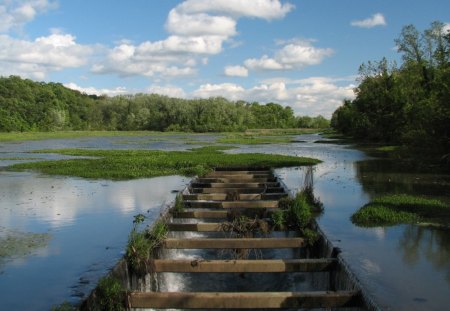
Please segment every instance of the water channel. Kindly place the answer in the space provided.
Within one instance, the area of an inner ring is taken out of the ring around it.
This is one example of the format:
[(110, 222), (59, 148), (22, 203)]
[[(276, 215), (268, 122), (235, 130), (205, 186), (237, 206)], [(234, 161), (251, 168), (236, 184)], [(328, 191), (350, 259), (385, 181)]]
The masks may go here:
[[(2, 310), (49, 310), (51, 306), (66, 301), (77, 303), (90, 292), (100, 277), (106, 273), (123, 254), (128, 234), (132, 226), (133, 215), (144, 212), (150, 220), (157, 218), (161, 210), (175, 198), (175, 190), (181, 190), (191, 179), (180, 176), (173, 176), (127, 181), (89, 180), (77, 178), (46, 176), (31, 172), (16, 172), (0, 171), (0, 242), (6, 243), (6, 237), (28, 237), (32, 234), (48, 237), (37, 243), (29, 243), (9, 256), (0, 256), (0, 294)], [(389, 310), (444, 310), (450, 303), (450, 230), (412, 225), (372, 228), (358, 228), (349, 221), (350, 215), (374, 196), (387, 193), (412, 193), (437, 196), (450, 203), (450, 175), (428, 174), (396, 170), (385, 162), (373, 160), (362, 152), (340, 144), (316, 143), (321, 137), (317, 135), (299, 135), (296, 139), (297, 143), (269, 145), (241, 146), (228, 152), (254, 152), (283, 154), (316, 157), (324, 161), (314, 169), (316, 195), (324, 202), (325, 211), (318, 220), (322, 229), (341, 250), (344, 257), (363, 285), (380, 305)], [(27, 153), (32, 150), (58, 148), (136, 149), (182, 150), (194, 148), (193, 142), (210, 143), (215, 141), (215, 135), (176, 135), (165, 137), (118, 137), (0, 143), (0, 167), (21, 161), (31, 161), (37, 158), (56, 159), (62, 156)], [(298, 168), (277, 169), (277, 172), (293, 192), (303, 184), (303, 170)]]

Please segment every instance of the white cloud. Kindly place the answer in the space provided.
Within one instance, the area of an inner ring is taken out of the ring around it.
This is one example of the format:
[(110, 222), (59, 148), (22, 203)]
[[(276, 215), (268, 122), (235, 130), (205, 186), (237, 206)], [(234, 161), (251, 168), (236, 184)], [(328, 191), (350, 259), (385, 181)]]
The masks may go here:
[(445, 23), (442, 30), (443, 30), (444, 34), (448, 34), (446, 33), (450, 32), (450, 23)]
[[(121, 42), (115, 47), (109, 50), (104, 60), (92, 66), (92, 72), (102, 74), (116, 73), (121, 76), (140, 75), (151, 77), (175, 77), (195, 74), (197, 64), (207, 64), (209, 56), (221, 53), (225, 42), (234, 43), (233, 38), (237, 33), (237, 19), (241, 17), (259, 18), (269, 20), (283, 17), (295, 7), (288, 3), (283, 4), (278, 0), (255, 0), (251, 1), (223, 0), (187, 0), (178, 5), (169, 12), (165, 26), (170, 35), (165, 39), (157, 41), (148, 41), (135, 45), (129, 42)], [(247, 68), (238, 67), (225, 69), (225, 74), (232, 76), (248, 76)]]
[(249, 69), (256, 70), (287, 70), (300, 69), (306, 66), (316, 65), (321, 63), (323, 59), (332, 55), (334, 51), (330, 48), (317, 48), (312, 45), (312, 40), (307, 41), (305, 40), (297, 40), (287, 44), (275, 53), (273, 57), (265, 55), (258, 59), (254, 58), (248, 59), (244, 61), (244, 65)]
[(49, 10), (53, 9), (57, 7), (57, 3), (55, 1), (41, 0), (16, 0), (14, 1), (4, 1), (0, 5), (0, 32), (7, 32), (13, 29), (19, 29), (25, 24), (33, 20), (37, 14), (43, 13)]
[(165, 86), (151, 85), (147, 90), (148, 93), (152, 93), (156, 94), (165, 95), (170, 97), (181, 98), (185, 98), (186, 94), (183, 89), (173, 86)]
[(170, 32), (175, 34), (188, 36), (211, 35), (216, 35), (226, 37), (234, 36), (236, 33), (236, 21), (230, 17), (224, 16), (212, 16), (204, 13), (196, 14), (181, 14), (177, 12), (178, 11), (174, 9), (170, 11), (166, 25), (166, 29)]
[(0, 68), (0, 74), (8, 75), (13, 74), (19, 74), (28, 77), (32, 77), (40, 79), (44, 78), (48, 72), (61, 70), (65, 68), (73, 68), (82, 66), (86, 64), (89, 56), (94, 52), (95, 48), (90, 46), (77, 44), (75, 37), (69, 34), (62, 34), (54, 33), (48, 36), (38, 38), (33, 41), (21, 40), (13, 38), (7, 35), (0, 35), (0, 63), (3, 64)]
[(247, 89), (237, 84), (228, 83), (220, 84), (206, 84), (202, 85), (190, 95), (194, 97), (207, 98), (209, 97), (222, 96), (230, 100), (235, 100), (258, 101), (262, 103), (273, 102), (291, 106), (296, 114), (313, 116), (321, 114), (329, 119), (336, 108), (341, 105), (344, 99), (351, 99), (355, 96), (353, 92), (354, 86), (354, 80), (346, 78), (310, 77), (312, 78), (297, 80), (287, 80), (283, 78), (273, 79)]
[(75, 83), (71, 82), (71, 83), (64, 84), (65, 87), (87, 94), (92, 95), (96, 95), (98, 96), (103, 95), (114, 96), (121, 95), (129, 93), (128, 92), (125, 87), (117, 87), (113, 89), (109, 89), (103, 88), (104, 89), (99, 89), (92, 87), (83, 87), (79, 86)]
[(372, 28), (378, 26), (383, 26), (387, 25), (384, 15), (380, 13), (377, 13), (367, 19), (361, 20), (352, 21), (351, 24), (353, 26), (365, 28)]
[(191, 95), (194, 97), (204, 98), (215, 97), (224, 97), (228, 99), (233, 100), (245, 99), (245, 89), (241, 86), (231, 83), (225, 83), (221, 84), (205, 84), (200, 86), (197, 90), (193, 91)]
[(232, 77), (247, 77), (248, 75), (248, 69), (242, 66), (226, 66), (224, 70), (224, 74), (227, 76)]
[(235, 18), (244, 17), (249, 17), (260, 18), (268, 20), (282, 18), (288, 13), (296, 7), (289, 3), (282, 4), (279, 0), (254, 0), (250, 1), (234, 0), (186, 0), (175, 8), (178, 12), (187, 14), (206, 13), (206, 12), (224, 14)]

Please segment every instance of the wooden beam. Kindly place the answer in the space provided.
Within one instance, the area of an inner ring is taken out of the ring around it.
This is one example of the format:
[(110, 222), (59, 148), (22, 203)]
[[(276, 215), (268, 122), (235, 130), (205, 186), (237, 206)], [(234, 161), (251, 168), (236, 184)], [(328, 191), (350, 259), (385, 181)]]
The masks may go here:
[(218, 182), (212, 183), (206, 183), (194, 182), (190, 184), (194, 188), (256, 188), (275, 187), (279, 187), (279, 183), (277, 182), (268, 182), (264, 183), (250, 182), (227, 183)]
[(263, 200), (233, 201), (207, 201), (195, 200), (193, 201), (184, 201), (185, 207), (194, 208), (278, 208), (278, 201), (270, 200)]
[(284, 188), (280, 187), (271, 187), (267, 188), (263, 187), (258, 187), (260, 188), (190, 188), (192, 189), (192, 193), (203, 193), (207, 194), (220, 193), (239, 193), (237, 194), (244, 193), (250, 194), (259, 193), (259, 194), (266, 193), (283, 193), (285, 192)]
[(336, 267), (337, 263), (337, 259), (331, 258), (325, 259), (284, 259), (262, 260), (184, 260), (162, 259), (157, 259), (149, 260), (148, 264), (153, 272), (166, 272), (189, 273), (257, 273), (262, 272), (266, 273), (302, 272), (317, 272), (330, 271)]
[(171, 249), (234, 249), (277, 248), (296, 248), (305, 246), (305, 242), (304, 238), (296, 237), (298, 238), (208, 238), (186, 239), (168, 238), (163, 241), (164, 247)]
[[(259, 194), (261, 193), (248, 194), (242, 193), (238, 195), (238, 199), (241, 200), (278, 200), (289, 195), (286, 193), (267, 193)], [(183, 195), (183, 200), (207, 200), (222, 201), (226, 201), (228, 197), (226, 193), (214, 193), (212, 194), (187, 194)]]
[(220, 219), (227, 218), (228, 216), (228, 211), (224, 210), (206, 210), (204, 211), (192, 211), (174, 212), (173, 215), (174, 218), (207, 218)]
[(359, 306), (360, 296), (358, 291), (318, 291), (316, 292), (151, 292), (141, 293), (133, 292), (129, 294), (129, 300), (131, 308), (165, 308), (188, 309), (194, 308), (207, 309), (256, 309), (279, 308), (329, 308), (348, 307)]

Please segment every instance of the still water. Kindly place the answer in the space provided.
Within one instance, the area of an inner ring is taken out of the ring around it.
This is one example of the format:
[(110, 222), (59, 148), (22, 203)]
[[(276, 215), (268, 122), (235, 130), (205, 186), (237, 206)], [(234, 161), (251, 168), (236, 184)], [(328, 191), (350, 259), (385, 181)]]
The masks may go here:
[[(122, 256), (134, 214), (145, 213), (149, 222), (158, 217), (160, 210), (172, 201), (176, 194), (171, 190), (180, 190), (191, 180), (180, 176), (174, 176), (126, 181), (87, 180), (74, 178), (44, 176), (34, 173), (0, 172), (0, 237), (28, 232), (49, 234), (46, 245), (28, 250), (29, 254), (0, 259), (0, 288), (1, 310), (45, 310), (65, 300), (76, 303), (93, 288), (98, 279)], [(315, 157), (323, 161), (314, 170), (315, 193), (324, 204), (325, 211), (318, 221), (323, 230), (342, 251), (343, 255), (362, 283), (381, 306), (389, 310), (444, 310), (450, 303), (450, 230), (410, 225), (366, 229), (355, 227), (349, 220), (350, 215), (374, 196), (391, 192), (416, 193), (438, 196), (450, 202), (450, 176), (396, 171), (384, 163), (373, 161), (360, 151), (341, 145), (314, 143), (321, 138), (317, 135), (301, 135), (296, 138), (299, 143), (255, 146), (243, 146), (228, 152), (262, 152)], [(61, 158), (54, 155), (28, 154), (30, 150), (53, 148), (144, 149), (181, 150), (193, 148), (192, 142), (213, 142), (215, 135), (179, 135), (166, 137), (129, 137), (93, 138), (13, 143), (0, 143), (0, 167), (16, 163), (18, 158)], [(293, 192), (303, 185), (303, 170), (298, 168), (276, 170)]]

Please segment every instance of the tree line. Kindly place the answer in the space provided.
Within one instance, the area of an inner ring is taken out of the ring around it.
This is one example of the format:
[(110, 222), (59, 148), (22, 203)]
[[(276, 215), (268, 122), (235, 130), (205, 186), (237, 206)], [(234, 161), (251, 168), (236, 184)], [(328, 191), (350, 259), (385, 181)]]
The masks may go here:
[(329, 126), (329, 121), (322, 117), (295, 116), (291, 106), (284, 107), (276, 103), (269, 103), (264, 105), (254, 102), (237, 101), (233, 102), (221, 97), (215, 97), (207, 99), (183, 99), (154, 94), (121, 95), (113, 97), (89, 95), (67, 88), (58, 83), (36, 82), (16, 76), (0, 77), (0, 131), (6, 132), (15, 131), (96, 130), (145, 130), (168, 131), (210, 132), (229, 131), (239, 131), (256, 128), (324, 128)]
[(405, 26), (395, 41), (398, 50), (402, 57), (402, 63), (399, 65), (384, 58), (380, 61), (365, 63), (359, 69), (359, 85), (355, 90), (356, 98), (352, 100), (345, 100), (343, 105), (334, 112), (331, 121), (331, 126), (342, 133), (355, 138), (369, 141), (398, 144), (426, 151), (448, 158), (450, 151), (450, 32), (442, 22), (436, 21), (429, 28), (420, 33), (413, 24)]

